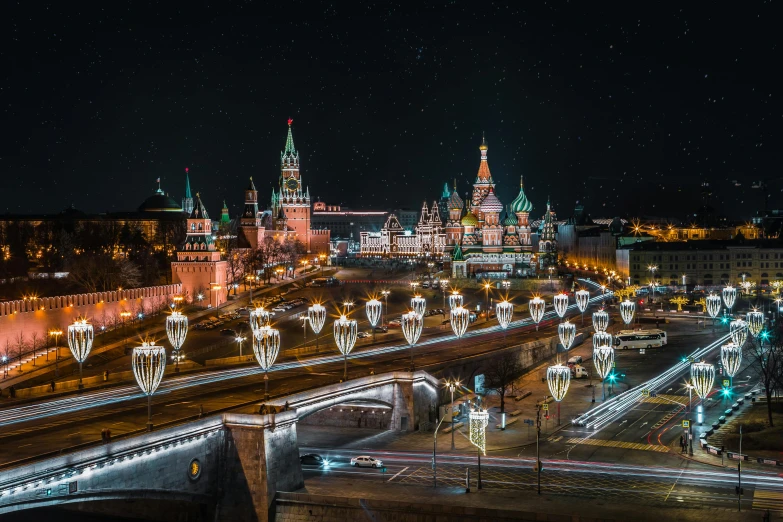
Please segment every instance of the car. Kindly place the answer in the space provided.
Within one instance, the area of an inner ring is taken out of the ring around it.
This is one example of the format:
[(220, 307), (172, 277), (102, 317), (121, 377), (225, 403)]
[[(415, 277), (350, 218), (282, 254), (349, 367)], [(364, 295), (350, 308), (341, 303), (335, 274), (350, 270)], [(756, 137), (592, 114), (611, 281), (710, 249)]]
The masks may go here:
[(401, 321), (399, 320), (393, 320), (388, 323), (388, 327), (400, 327), (401, 325)]
[(277, 312), (284, 312), (288, 310), (287, 306), (279, 305), (272, 308), (272, 311)]
[(430, 285), (429, 281), (425, 281), (421, 284), (422, 288), (429, 288), (430, 286)]
[(222, 329), (220, 332), (221, 335), (228, 336), (236, 336), (236, 331), (232, 329)]
[(375, 468), (382, 467), (383, 465), (382, 461), (368, 456), (361, 456), (352, 458), (350, 462), (352, 466), (357, 467), (370, 467)]
[(388, 327), (384, 325), (376, 327), (376, 332), (379, 333), (387, 333), (388, 331)]
[(575, 364), (579, 364), (583, 362), (582, 356), (577, 355), (568, 359), (568, 364), (570, 365)]
[(329, 467), (330, 461), (317, 454), (305, 454), (300, 457), (300, 463), (304, 465), (312, 465), (324, 468)]
[(367, 332), (362, 331), (357, 333), (357, 338), (366, 338), (371, 337), (371, 334)]

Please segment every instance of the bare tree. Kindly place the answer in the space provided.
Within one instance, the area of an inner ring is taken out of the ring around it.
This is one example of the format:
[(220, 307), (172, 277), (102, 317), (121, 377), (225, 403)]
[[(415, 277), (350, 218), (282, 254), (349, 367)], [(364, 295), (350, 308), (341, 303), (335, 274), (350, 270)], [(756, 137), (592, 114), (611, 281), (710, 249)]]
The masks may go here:
[(33, 365), (37, 364), (36, 363), (36, 357), (37, 343), (39, 336), (39, 335), (38, 331), (33, 331), (31, 335), (32, 342), (33, 356)]
[(19, 367), (20, 373), (22, 370), (22, 360), (25, 344), (24, 336), (23, 332), (19, 332), (18, 336), (16, 338), (17, 349), (19, 358), (20, 365)]
[(758, 372), (760, 382), (764, 388), (767, 399), (767, 406), (769, 426), (773, 426), (772, 396), (777, 386), (783, 363), (783, 324), (778, 324), (773, 329), (766, 342), (760, 337), (756, 338), (752, 337), (746, 341), (746, 351), (752, 365)]
[(485, 368), (484, 375), (484, 387), (496, 393), (500, 396), (500, 410), (502, 414), (505, 410), (505, 396), (512, 391), (514, 382), (522, 373), (522, 367), (517, 356), (511, 352), (506, 352), (489, 360)]

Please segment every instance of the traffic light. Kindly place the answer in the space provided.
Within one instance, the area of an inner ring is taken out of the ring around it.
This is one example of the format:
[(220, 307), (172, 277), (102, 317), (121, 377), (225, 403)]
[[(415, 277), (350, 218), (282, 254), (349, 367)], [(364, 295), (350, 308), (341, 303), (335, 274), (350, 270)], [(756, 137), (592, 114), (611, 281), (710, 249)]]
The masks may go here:
[(729, 318), (725, 316), (721, 318), (721, 324), (727, 324), (729, 322)]
[(725, 397), (726, 397), (730, 396), (731, 392), (729, 388), (725, 387), (723, 387), (721, 391), (722, 395)]

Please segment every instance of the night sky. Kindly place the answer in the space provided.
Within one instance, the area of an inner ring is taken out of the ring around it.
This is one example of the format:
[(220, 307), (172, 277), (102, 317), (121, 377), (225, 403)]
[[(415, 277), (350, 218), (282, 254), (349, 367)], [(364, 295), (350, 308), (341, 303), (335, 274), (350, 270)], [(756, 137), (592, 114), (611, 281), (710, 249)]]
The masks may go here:
[[(240, 211), (247, 178), (252, 175), (265, 203), (277, 182), (288, 117), (293, 118), (294, 139), (301, 156), (302, 174), (313, 198), (361, 209), (417, 207), (440, 196), (443, 182), (456, 178), (463, 195), (476, 177), (482, 131), (487, 135), (490, 166), (501, 202), (512, 201), (522, 174), (537, 217), (543, 213), (548, 194), (560, 218), (569, 217), (578, 199), (594, 217), (651, 215), (684, 218), (699, 207), (702, 181), (711, 183), (713, 206), (733, 219), (747, 219), (766, 203), (770, 209), (783, 207), (779, 149), (781, 132), (779, 13), (772, 2), (746, 1), (721, 11), (721, 3), (681, 4), (573, 2), (441, 2), (282, 2), (119, 2), (4, 5), (0, 79), (3, 137), (0, 143), (0, 212), (24, 213), (57, 212), (70, 205), (87, 212), (133, 210), (157, 188), (155, 179), (179, 202), (184, 188), (184, 168), (189, 166), (193, 191), (200, 191), (214, 219), (225, 198), (233, 215)], [(753, 181), (765, 181), (769, 189), (751, 189)]]

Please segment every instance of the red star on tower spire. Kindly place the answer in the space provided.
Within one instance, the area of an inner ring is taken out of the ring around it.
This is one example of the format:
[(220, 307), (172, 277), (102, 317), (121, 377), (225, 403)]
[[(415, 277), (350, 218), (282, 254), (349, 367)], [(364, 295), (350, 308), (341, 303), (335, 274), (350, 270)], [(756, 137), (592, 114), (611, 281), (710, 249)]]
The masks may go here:
[(290, 127), (292, 125), (293, 119), (289, 118), (288, 121), (288, 126)]

